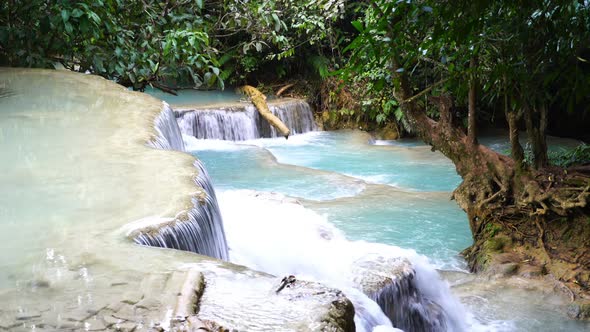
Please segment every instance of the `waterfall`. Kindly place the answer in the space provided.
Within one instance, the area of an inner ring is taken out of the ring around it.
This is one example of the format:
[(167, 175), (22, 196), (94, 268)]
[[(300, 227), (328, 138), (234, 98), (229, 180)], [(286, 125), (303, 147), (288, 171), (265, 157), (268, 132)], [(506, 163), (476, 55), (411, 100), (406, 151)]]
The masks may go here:
[(413, 272), (405, 278), (397, 279), (393, 280), (382, 288), (372, 293), (367, 294), (371, 299), (377, 303), (396, 328), (399, 328), (407, 332), (419, 331), (430, 332), (438, 332), (447, 331), (446, 318), (443, 309), (437, 304), (430, 300), (426, 299), (422, 296), (414, 282), (415, 272)]
[(162, 111), (155, 120), (155, 129), (158, 135), (154, 140), (147, 144), (153, 147), (161, 149), (170, 150), (185, 151), (184, 142), (183, 143), (181, 132), (175, 119), (174, 113), (168, 104), (164, 102)]
[[(182, 134), (193, 136), (200, 139), (216, 139), (237, 141), (261, 138), (277, 137), (282, 136), (264, 119), (260, 115), (252, 104), (206, 107), (201, 109), (179, 110), (175, 111)], [(312, 131), (317, 129), (310, 106), (305, 101), (296, 99), (282, 99), (268, 102), (270, 111), (279, 118), (291, 130), (291, 134), (298, 134)]]
[(417, 331), (429, 331), (433, 332), (478, 330), (477, 324), (457, 300), (452, 297), (449, 286), (439, 279), (438, 274), (425, 258), (412, 251), (388, 245), (358, 241), (350, 241), (321, 215), (277, 194), (264, 194), (243, 190), (231, 190), (220, 193), (220, 200), (227, 231), (228, 240), (231, 245), (230, 258), (232, 262), (281, 276), (293, 274), (298, 278), (322, 282), (342, 290), (353, 303), (355, 310), (355, 320), (357, 331), (370, 332), (379, 328), (383, 331), (392, 331), (393, 326), (408, 332)]
[[(192, 199), (193, 206), (189, 211), (174, 218), (158, 219), (156, 223), (151, 223), (144, 227), (137, 228), (130, 231), (129, 236), (134, 242), (144, 245), (190, 251), (224, 260), (228, 260), (228, 251), (223, 224), (214, 190), (207, 172), (200, 161), (196, 160), (194, 164), (198, 171), (194, 181), (204, 192), (204, 196)], [(173, 112), (165, 102), (163, 109), (155, 121), (155, 126), (158, 136), (148, 144), (153, 147), (163, 149), (184, 151), (184, 145), (179, 127)]]
[[(393, 326), (408, 332), (418, 331), (435, 332), (448, 331), (447, 323), (448, 319), (443, 308), (423, 294), (417, 284), (416, 271), (415, 266), (421, 265), (418, 260), (414, 265), (407, 257), (385, 256), (378, 254), (370, 254), (352, 262), (355, 287), (379, 305), (384, 314), (389, 318)], [(436, 279), (429, 279), (429, 283), (436, 283)], [(454, 325), (452, 330), (461, 330)], [(440, 298), (438, 295), (432, 298)]]

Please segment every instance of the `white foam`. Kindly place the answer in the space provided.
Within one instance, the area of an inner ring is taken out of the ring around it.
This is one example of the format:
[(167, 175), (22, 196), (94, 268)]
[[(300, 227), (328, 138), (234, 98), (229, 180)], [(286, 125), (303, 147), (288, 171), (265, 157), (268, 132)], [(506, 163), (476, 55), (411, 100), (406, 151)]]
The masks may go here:
[(207, 150), (226, 151), (233, 151), (245, 148), (242, 144), (231, 141), (211, 139), (198, 139), (193, 136), (182, 134), (182, 137), (187, 151), (203, 151)]
[(145, 228), (149, 227), (153, 227), (171, 222), (177, 218), (170, 218), (155, 216), (150, 216), (140, 219), (136, 220), (125, 225), (121, 228), (124, 233), (128, 236), (136, 230)]
[(326, 133), (319, 131), (314, 131), (290, 136), (287, 140), (283, 137), (271, 138), (263, 138), (251, 140), (244, 141), (245, 144), (253, 145), (261, 147), (293, 146), (302, 146), (314, 144), (315, 145), (323, 145), (319, 139)]
[[(250, 191), (232, 190), (219, 193), (219, 201), (224, 220), (231, 261), (280, 276), (295, 274), (296, 278), (320, 281), (343, 290), (353, 302), (358, 311), (361, 307), (375, 328), (379, 325), (391, 326), (389, 321), (380, 310), (378, 305), (353, 288), (352, 271), (354, 262), (364, 257), (376, 255), (388, 257), (405, 257), (411, 261), (417, 273), (417, 285), (425, 296), (442, 306), (449, 316), (452, 330), (456, 331), (477, 330), (485, 330), (450, 292), (449, 286), (439, 278), (438, 274), (430, 264), (425, 256), (418, 255), (415, 251), (382, 244), (347, 240), (341, 231), (328, 222), (326, 218), (299, 204), (263, 195), (257, 196)], [(362, 331), (362, 325), (357, 314), (357, 328)]]
[(399, 329), (388, 326), (382, 325), (378, 325), (380, 326), (376, 326), (372, 331), (373, 332), (404, 332), (404, 331)]

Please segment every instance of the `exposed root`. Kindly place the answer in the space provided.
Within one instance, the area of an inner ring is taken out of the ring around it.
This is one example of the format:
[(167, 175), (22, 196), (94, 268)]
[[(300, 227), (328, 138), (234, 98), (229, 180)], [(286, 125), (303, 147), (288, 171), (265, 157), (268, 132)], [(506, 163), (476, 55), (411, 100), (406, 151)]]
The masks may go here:
[(534, 217), (534, 221), (539, 233), (537, 238), (538, 242), (538, 246), (542, 249), (545, 255), (546, 263), (551, 263), (552, 261), (548, 252), (547, 252), (544, 239), (545, 235), (545, 230), (540, 224), (536, 217), (535, 219)]
[(498, 191), (486, 199), (480, 202), (478, 206), (479, 209), (486, 205), (495, 199), (496, 197), (505, 192), (504, 190), (500, 190)]
[(563, 282), (553, 277), (550, 278), (553, 282), (556, 289), (566, 294), (571, 302), (575, 301), (576, 297), (574, 292)]

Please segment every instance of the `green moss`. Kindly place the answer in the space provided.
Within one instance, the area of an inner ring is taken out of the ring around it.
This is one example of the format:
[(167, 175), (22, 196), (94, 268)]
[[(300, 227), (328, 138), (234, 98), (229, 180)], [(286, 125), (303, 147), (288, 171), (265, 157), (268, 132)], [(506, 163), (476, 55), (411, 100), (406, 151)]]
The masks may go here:
[(499, 272), (504, 276), (509, 276), (514, 275), (517, 271), (519, 267), (519, 264), (517, 263), (505, 263), (507, 264), (503, 264), (500, 266), (500, 270)]
[(497, 252), (501, 251), (506, 247), (511, 244), (511, 239), (505, 236), (495, 236), (497, 237), (490, 238), (485, 241), (483, 247), (484, 251)]
[(496, 224), (488, 223), (485, 228), (485, 229), (488, 234), (488, 236), (492, 238), (495, 237), (497, 233), (501, 231), (501, 227)]

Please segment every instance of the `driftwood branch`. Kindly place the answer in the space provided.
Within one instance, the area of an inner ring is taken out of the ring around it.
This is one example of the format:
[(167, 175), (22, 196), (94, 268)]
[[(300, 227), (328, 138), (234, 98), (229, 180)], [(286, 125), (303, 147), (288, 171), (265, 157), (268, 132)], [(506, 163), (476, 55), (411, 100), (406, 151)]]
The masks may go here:
[(450, 78), (446, 78), (437, 82), (413, 96), (407, 99), (401, 101), (400, 104), (403, 104), (410, 103), (426, 94), (436, 87), (441, 85), (448, 81), (449, 79)]
[(261, 116), (263, 117), (274, 127), (287, 139), (290, 134), (289, 128), (276, 116), (270, 111), (268, 106), (266, 102), (266, 96), (261, 92), (257, 89), (249, 85), (245, 85), (237, 89), (249, 96), (252, 102), (256, 107)]
[(177, 91), (172, 88), (156, 82), (152, 82), (151, 85), (156, 88), (166, 93), (172, 94), (172, 95), (176, 96), (178, 95)]
[(290, 83), (292, 84), (288, 84), (279, 89), (276, 93), (277, 98), (278, 97), (282, 96), (280, 95), (295, 85), (294, 83)]

